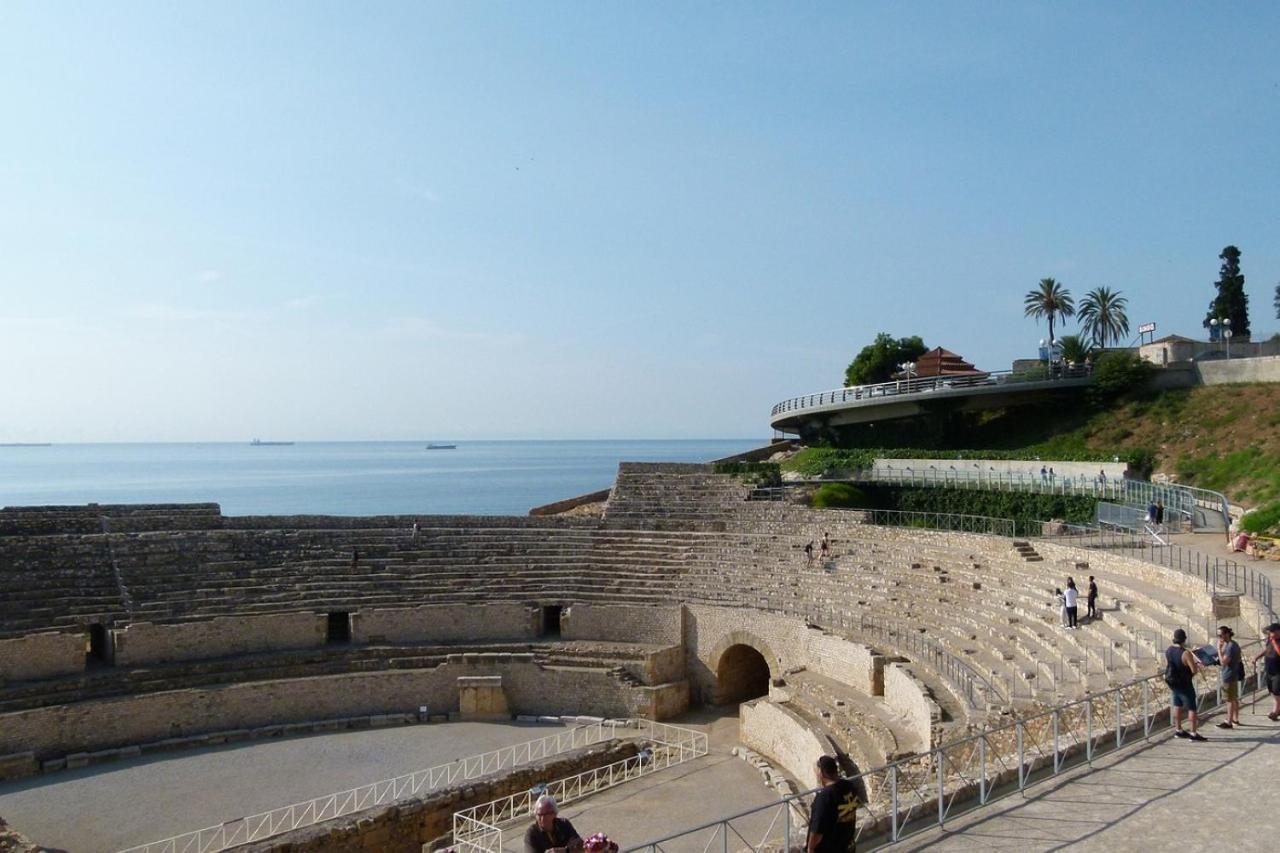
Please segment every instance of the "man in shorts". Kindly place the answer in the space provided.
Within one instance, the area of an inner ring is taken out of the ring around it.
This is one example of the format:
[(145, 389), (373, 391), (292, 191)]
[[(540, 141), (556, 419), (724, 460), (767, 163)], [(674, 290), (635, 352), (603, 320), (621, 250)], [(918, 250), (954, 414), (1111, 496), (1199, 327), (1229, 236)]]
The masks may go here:
[(1219, 626), (1217, 646), (1222, 697), (1227, 707), (1227, 719), (1217, 724), (1218, 728), (1231, 729), (1240, 724), (1239, 719), (1239, 691), (1245, 676), (1240, 646), (1233, 640), (1233, 630), (1228, 626)]
[[(1201, 671), (1204, 667), (1195, 654), (1185, 647), (1187, 636), (1183, 629), (1177, 628), (1173, 635), (1173, 644), (1166, 649), (1166, 665), (1165, 680), (1171, 691), (1171, 700), (1175, 730), (1173, 736), (1194, 741), (1204, 741), (1209, 740), (1198, 733), (1197, 699), (1192, 680), (1195, 673)], [(1184, 716), (1190, 717), (1190, 734), (1182, 729)]]

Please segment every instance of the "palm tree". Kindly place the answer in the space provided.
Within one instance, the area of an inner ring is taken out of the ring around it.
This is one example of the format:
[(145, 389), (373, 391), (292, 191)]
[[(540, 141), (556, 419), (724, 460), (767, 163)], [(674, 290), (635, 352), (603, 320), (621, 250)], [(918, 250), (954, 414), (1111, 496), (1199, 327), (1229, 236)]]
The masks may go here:
[(1059, 341), (1061, 358), (1063, 362), (1076, 365), (1083, 365), (1092, 355), (1092, 348), (1089, 343), (1077, 335), (1065, 335)]
[(1125, 309), (1127, 304), (1126, 298), (1106, 287), (1101, 287), (1089, 292), (1082, 302), (1079, 313), (1082, 323), (1082, 330), (1100, 347), (1106, 348), (1108, 341), (1118, 344), (1129, 334), (1129, 323)]
[(1037, 318), (1048, 317), (1050, 341), (1055, 340), (1054, 331), (1055, 319), (1061, 317), (1064, 321), (1075, 313), (1073, 300), (1069, 292), (1051, 277), (1040, 280), (1039, 289), (1028, 292), (1024, 299), (1024, 315)]

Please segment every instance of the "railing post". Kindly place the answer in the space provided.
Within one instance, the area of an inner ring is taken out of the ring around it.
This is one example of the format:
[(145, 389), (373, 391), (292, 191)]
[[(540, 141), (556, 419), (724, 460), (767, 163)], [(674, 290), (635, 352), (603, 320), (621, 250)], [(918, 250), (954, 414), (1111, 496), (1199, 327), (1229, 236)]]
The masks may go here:
[(1118, 750), (1122, 744), (1122, 735), (1123, 731), (1122, 716), (1122, 712), (1121, 689), (1117, 688), (1115, 694), (1116, 726), (1116, 736), (1115, 745)]
[(987, 801), (986, 745), (986, 735), (984, 733), (979, 736), (978, 746), (979, 750), (980, 777), (979, 792), (979, 803), (985, 805)]
[(890, 773), (891, 811), (892, 815), (891, 820), (891, 839), (896, 842), (899, 838), (899, 806), (898, 783), (898, 765), (891, 765)]
[(1020, 791), (1024, 791), (1026, 778), (1023, 722), (1017, 721), (1015, 725), (1018, 759), (1018, 786)]
[(1055, 708), (1052, 714), (1053, 754), (1053, 771), (1056, 776), (1060, 768), (1059, 747), (1059, 710)]
[(944, 775), (944, 753), (940, 748), (937, 753), (937, 793), (938, 825), (940, 828), (944, 826), (945, 818)]

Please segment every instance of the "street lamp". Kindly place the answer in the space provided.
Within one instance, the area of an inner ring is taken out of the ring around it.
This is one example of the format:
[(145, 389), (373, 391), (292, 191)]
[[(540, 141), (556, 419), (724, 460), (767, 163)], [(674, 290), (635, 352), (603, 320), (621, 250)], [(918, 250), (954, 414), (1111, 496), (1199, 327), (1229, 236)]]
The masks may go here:
[(911, 389), (910, 383), (915, 369), (915, 364), (912, 362), (904, 362), (899, 365), (900, 370), (907, 377), (907, 392), (910, 393)]
[(1209, 323), (1210, 327), (1210, 337), (1211, 341), (1217, 341), (1221, 340), (1225, 341), (1226, 347), (1226, 357), (1229, 361), (1230, 355), (1230, 340), (1232, 336), (1231, 323), (1230, 318), (1224, 318), (1220, 319), (1215, 317), (1210, 319)]

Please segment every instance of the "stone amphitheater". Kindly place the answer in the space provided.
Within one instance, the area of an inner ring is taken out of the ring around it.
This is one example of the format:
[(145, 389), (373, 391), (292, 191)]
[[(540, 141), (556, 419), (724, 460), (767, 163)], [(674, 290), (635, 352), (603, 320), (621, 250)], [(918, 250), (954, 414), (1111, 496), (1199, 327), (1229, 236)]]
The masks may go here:
[[(561, 716), (679, 721), (698, 709), (737, 714), (736, 742), (787, 790), (810, 783), (816, 755), (836, 751), (851, 774), (898, 762), (893, 792), (881, 776), (865, 776), (867, 838), (886, 832), (899, 778), (918, 786), (935, 774), (948, 794), (972, 793), (972, 777), (940, 771), (931, 751), (1075, 700), (1087, 698), (1154, 672), (1162, 641), (1179, 625), (1202, 643), (1213, 624), (1226, 621), (1250, 638), (1271, 616), (1256, 600), (1237, 595), (1228, 611), (1200, 579), (1140, 560), (1036, 540), (876, 525), (861, 513), (751, 500), (752, 487), (707, 465), (623, 463), (600, 512), (554, 516), (228, 517), (214, 504), (5, 508), (0, 521), (0, 779), (46, 778), (90, 764), (298, 731), (462, 719)], [(1069, 576), (1098, 578), (1101, 616), (1078, 631), (1062, 631), (1053, 591)], [(350, 832), (328, 846), (313, 833), (306, 847), (286, 834), (260, 849), (417, 849), (439, 834), (357, 843)], [(829, 533), (831, 556), (807, 560), (803, 547)], [(1023, 745), (1019, 737), (982, 743), (1012, 756)], [(650, 838), (680, 828), (654, 825)]]

